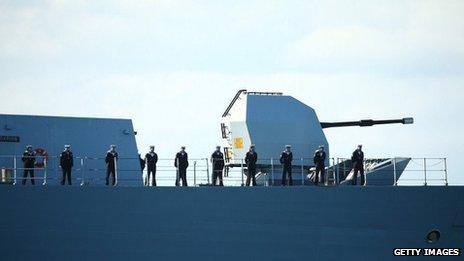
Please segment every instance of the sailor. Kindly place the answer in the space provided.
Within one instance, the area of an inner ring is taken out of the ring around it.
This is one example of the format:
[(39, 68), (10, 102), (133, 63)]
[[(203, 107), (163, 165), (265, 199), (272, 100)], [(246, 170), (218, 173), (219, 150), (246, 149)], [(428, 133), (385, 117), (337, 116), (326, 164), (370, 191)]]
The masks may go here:
[(324, 184), (325, 173), (325, 169), (326, 153), (324, 150), (324, 146), (322, 145), (320, 145), (318, 150), (315, 152), (313, 160), (316, 167), (315, 179), (314, 182), (316, 186), (319, 185), (319, 175), (320, 177), (320, 182)]
[(22, 159), (24, 166), (23, 164), (24, 169), (23, 178), (22, 184), (25, 185), (29, 173), (31, 180), (31, 185), (35, 185), (34, 171), (36, 159), (35, 156), (37, 154), (33, 151), (33, 147), (31, 145), (27, 145), (26, 148), (25, 152), (23, 154)]
[(147, 165), (147, 181), (146, 186), (148, 186), (150, 181), (150, 176), (151, 178), (151, 186), (156, 186), (156, 165), (158, 161), (158, 156), (155, 152), (155, 146), (151, 145), (149, 151), (145, 156), (145, 161)]
[(62, 170), (63, 173), (61, 181), (61, 185), (65, 185), (66, 178), (68, 181), (68, 185), (72, 185), (71, 182), (71, 175), (73, 164), (73, 154), (71, 150), (71, 146), (69, 145), (65, 145), (64, 148), (63, 152), (61, 152), (60, 157), (60, 166)]
[(106, 184), (108, 187), (109, 183), (110, 176), (112, 176), (113, 179), (112, 184), (114, 187), (116, 184), (116, 170), (117, 166), (118, 154), (116, 151), (116, 147), (115, 145), (111, 145), (109, 150), (106, 155), (105, 160), (107, 167)]
[(353, 174), (352, 185), (357, 185), (357, 181), (358, 173), (360, 174), (361, 178), (361, 186), (365, 186), (364, 164), (364, 153), (362, 150), (362, 145), (358, 145), (357, 149), (353, 152), (351, 160), (353, 165), (354, 172)]
[(286, 186), (287, 184), (287, 175), (288, 177), (288, 185), (291, 186), (293, 185), (292, 174), (292, 167), (293, 155), (291, 151), (291, 146), (286, 144), (285, 149), (282, 153), (280, 158), (280, 162), (282, 165), (283, 170), (282, 179), (282, 186)]
[(180, 187), (180, 180), (182, 180), (182, 186), (188, 186), (187, 183), (186, 173), (189, 165), (188, 160), (188, 155), (185, 151), (185, 146), (181, 146), (181, 151), (176, 154), (175, 160), (174, 164), (177, 169), (177, 173), (175, 185)]
[(219, 178), (219, 186), (223, 186), (223, 170), (225, 165), (224, 156), (222, 152), (219, 150), (221, 150), (221, 146), (216, 146), (216, 150), (213, 153), (211, 157), (211, 161), (213, 168), (212, 186), (216, 186), (217, 185), (217, 181)]
[(258, 158), (258, 156), (256, 152), (255, 151), (255, 146), (256, 145), (252, 144), (249, 149), (249, 150), (246, 155), (245, 160), (247, 167), (248, 174), (246, 182), (246, 186), (250, 186), (250, 180), (252, 180), (252, 185), (255, 186), (256, 186), (256, 177), (255, 179), (256, 171), (256, 165)]

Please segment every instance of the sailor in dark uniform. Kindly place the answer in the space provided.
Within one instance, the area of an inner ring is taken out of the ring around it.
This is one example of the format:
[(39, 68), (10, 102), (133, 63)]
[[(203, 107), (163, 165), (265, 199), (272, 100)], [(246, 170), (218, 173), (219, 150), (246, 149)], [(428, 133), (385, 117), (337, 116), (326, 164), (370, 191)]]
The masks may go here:
[(64, 150), (60, 155), (60, 166), (62, 170), (63, 173), (61, 181), (61, 185), (65, 185), (66, 178), (68, 181), (68, 185), (72, 185), (71, 182), (71, 175), (73, 164), (73, 154), (71, 150), (71, 146), (70, 145), (66, 145), (64, 146)]
[(291, 151), (291, 146), (286, 144), (285, 149), (282, 153), (280, 158), (280, 162), (282, 165), (283, 170), (282, 179), (282, 185), (285, 186), (287, 185), (287, 175), (288, 177), (288, 185), (291, 186), (293, 185), (292, 174), (292, 167), (293, 155)]
[(223, 170), (225, 165), (224, 156), (222, 152), (220, 151), (221, 147), (222, 146), (217, 146), (211, 157), (211, 160), (213, 168), (212, 185), (216, 186), (218, 178), (219, 180), (219, 186), (223, 186)]
[(31, 180), (31, 184), (35, 186), (35, 182), (34, 171), (36, 159), (35, 157), (36, 153), (33, 150), (33, 146), (29, 145), (25, 147), (27, 148), (23, 154), (22, 158), (24, 170), (22, 184), (25, 185), (29, 173)]
[(256, 186), (256, 177), (255, 179), (256, 171), (256, 165), (258, 158), (258, 156), (256, 152), (255, 151), (255, 145), (251, 145), (249, 150), (246, 155), (245, 160), (247, 167), (248, 174), (246, 182), (246, 186), (250, 186), (250, 182), (252, 179), (252, 185), (255, 186)]
[(186, 175), (187, 169), (189, 165), (188, 160), (188, 155), (185, 151), (185, 146), (181, 146), (181, 151), (176, 154), (175, 160), (174, 164), (177, 169), (177, 173), (175, 185), (180, 187), (180, 180), (182, 180), (182, 186), (188, 186), (187, 183), (187, 179)]
[(150, 181), (150, 176), (152, 179), (151, 186), (156, 186), (156, 165), (158, 161), (158, 156), (155, 152), (155, 146), (150, 146), (150, 151), (145, 155), (145, 159), (147, 166), (147, 181), (146, 185), (147, 187)]
[(361, 178), (361, 186), (365, 186), (364, 164), (364, 154), (362, 150), (362, 145), (358, 145), (358, 147), (353, 153), (351, 158), (353, 166), (354, 172), (353, 174), (352, 185), (357, 185), (357, 181), (358, 173), (360, 174)]
[(324, 151), (324, 147), (322, 144), (317, 151), (316, 151), (313, 159), (316, 167), (315, 180), (314, 182), (316, 186), (319, 185), (319, 177), (320, 175), (320, 180), (322, 184), (324, 184), (325, 178), (325, 170), (326, 152)]
[(106, 183), (107, 187), (109, 184), (109, 180), (111, 175), (113, 179), (112, 184), (114, 187), (116, 184), (116, 172), (117, 166), (118, 154), (116, 151), (116, 147), (115, 145), (111, 145), (109, 150), (106, 155), (105, 160), (107, 168)]

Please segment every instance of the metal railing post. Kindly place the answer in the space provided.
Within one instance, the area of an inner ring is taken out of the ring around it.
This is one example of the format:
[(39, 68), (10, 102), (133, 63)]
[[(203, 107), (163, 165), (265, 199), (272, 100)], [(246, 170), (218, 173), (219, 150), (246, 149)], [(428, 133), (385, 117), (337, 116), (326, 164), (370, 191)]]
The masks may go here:
[[(333, 181), (332, 186), (334, 186), (336, 181), (334, 180), (336, 180), (335, 175), (335, 159), (333, 158), (331, 158), (332, 164), (332, 177)], [(330, 165), (329, 168), (330, 170)]]
[(336, 177), (336, 181), (335, 179), (337, 187), (339, 184), (339, 158), (337, 158), (337, 162), (335, 170), (336, 172), (335, 171)]
[(179, 166), (180, 168), (179, 163), (179, 158), (177, 158), (176, 161), (176, 180), (175, 184), (176, 186), (180, 186), (180, 179)]
[(196, 167), (197, 161), (194, 161), (194, 185), (196, 188)]
[(367, 165), (366, 167), (366, 160), (365, 158), (363, 162), (364, 174), (361, 174), (360, 172), (360, 176), (363, 175), (364, 175), (364, 184), (361, 184), (361, 186), (367, 186), (368, 183), (366, 171), (367, 167), (366, 169)]
[(349, 175), (346, 175), (346, 160), (342, 159), (343, 161), (343, 177), (345, 181), (347, 177), (345, 177)]
[(272, 183), (273, 187), (275, 185), (274, 182), (274, 162), (272, 157), (271, 159), (271, 171)]
[(118, 161), (116, 157), (114, 157), (113, 160), (114, 160), (115, 172), (115, 177), (114, 175), (115, 181), (115, 186), (118, 186), (118, 170), (117, 161)]
[(210, 180), (209, 169), (209, 163), (208, 158), (205, 158), (207, 170), (206, 169), (207, 175), (207, 184), (210, 184)]
[(241, 186), (242, 186), (246, 185), (244, 183), (244, 161), (245, 160), (241, 159), (241, 179), (242, 183)]
[(427, 186), (427, 162), (426, 158), (423, 159), (424, 163), (424, 186)]
[(13, 163), (14, 161), (14, 170), (13, 174), (14, 176), (13, 185), (16, 185), (17, 181), (17, 162), (16, 155), (12, 156), (14, 157)]
[(47, 161), (45, 157), (44, 159), (44, 169), (43, 167), (44, 171), (44, 176), (42, 185), (44, 186), (47, 185)]
[(305, 159), (301, 158), (301, 185), (304, 186), (304, 160)]
[[(142, 186), (145, 187), (150, 187), (151, 184), (149, 175), (148, 164), (147, 165), (146, 162), (146, 158), (144, 161), (144, 165), (146, 164), (146, 168), (142, 169), (142, 177), (141, 175), (142, 182)], [(154, 173), (151, 175), (154, 176)]]
[(81, 168), (81, 182), (80, 186), (84, 186), (85, 184), (85, 175), (84, 162), (84, 158), (81, 158), (80, 162)]
[(445, 182), (445, 186), (448, 186), (448, 177), (447, 164), (447, 160), (446, 158), (442, 159), (444, 160), (444, 166)]
[(393, 185), (396, 186), (397, 186), (397, 174), (396, 161), (396, 157), (392, 159), (393, 161), (393, 165), (394, 177), (394, 181)]

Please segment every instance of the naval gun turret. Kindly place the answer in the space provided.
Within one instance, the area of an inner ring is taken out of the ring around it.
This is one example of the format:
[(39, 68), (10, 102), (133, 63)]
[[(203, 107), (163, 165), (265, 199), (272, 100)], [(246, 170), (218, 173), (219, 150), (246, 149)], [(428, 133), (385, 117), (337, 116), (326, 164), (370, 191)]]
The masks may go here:
[[(314, 109), (291, 96), (284, 95), (279, 92), (250, 92), (240, 89), (234, 97), (222, 116), (221, 130), (224, 143), (224, 150), (226, 158), (227, 168), (242, 167), (244, 157), (250, 145), (255, 144), (259, 156), (258, 167), (262, 172), (269, 172), (271, 168), (278, 167), (278, 160), (285, 144), (291, 145), (294, 157), (294, 164), (309, 169), (313, 164), (312, 158), (315, 150), (321, 145), (325, 146), (327, 154), (329, 156), (330, 148), (325, 135), (322, 129), (354, 126), (367, 127), (386, 124), (410, 124), (414, 122), (413, 118), (408, 118), (389, 120), (367, 120), (344, 122), (320, 122)], [(327, 159), (327, 166), (330, 164)]]

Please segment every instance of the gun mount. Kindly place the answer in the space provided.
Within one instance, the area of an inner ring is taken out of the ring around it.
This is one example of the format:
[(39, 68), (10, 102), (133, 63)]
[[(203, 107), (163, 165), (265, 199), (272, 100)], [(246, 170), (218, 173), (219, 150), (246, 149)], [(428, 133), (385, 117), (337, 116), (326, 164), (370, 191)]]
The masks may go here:
[(294, 158), (298, 160), (298, 164), (308, 167), (313, 165), (312, 159), (314, 152), (320, 145), (324, 145), (328, 156), (330, 153), (330, 147), (323, 129), (354, 126), (367, 127), (388, 124), (411, 124), (415, 122), (413, 118), (378, 120), (367, 119), (358, 121), (336, 122), (321, 122), (314, 109), (291, 96), (287, 96), (280, 92), (250, 92), (244, 89), (238, 91), (222, 115), (221, 132), (224, 143), (224, 152), (228, 166), (241, 166), (243, 160), (250, 145), (255, 143), (259, 157), (258, 164), (262, 170), (270, 169), (271, 162), (279, 158), (281, 152), (285, 145), (291, 145)]

